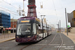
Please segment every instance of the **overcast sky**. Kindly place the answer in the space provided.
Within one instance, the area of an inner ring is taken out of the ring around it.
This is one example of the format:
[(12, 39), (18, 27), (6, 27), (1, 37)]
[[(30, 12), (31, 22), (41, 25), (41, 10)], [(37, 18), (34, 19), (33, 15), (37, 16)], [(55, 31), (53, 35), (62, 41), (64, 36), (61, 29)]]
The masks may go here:
[[(66, 27), (66, 23), (65, 23), (65, 7), (67, 9), (67, 13), (71, 13), (72, 11), (75, 10), (75, 6), (74, 5), (75, 5), (75, 0), (36, 0), (36, 6), (37, 6), (36, 11), (37, 11), (37, 17), (40, 18), (40, 15), (47, 15), (45, 17), (48, 21), (49, 24), (53, 24), (54, 26), (57, 27), (57, 24), (59, 20), (61, 20), (61, 27), (64, 27), (65, 28)], [(0, 0), (0, 10), (4, 10), (5, 11), (7, 10), (8, 11), (12, 12), (12, 15), (11, 18), (13, 18), (13, 16), (16, 16), (14, 17), (15, 19), (21, 18), (19, 16), (17, 16), (16, 10), (18, 10), (19, 6), (21, 6), (21, 9), (23, 9), (23, 0), (4, 0), (4, 1), (3, 0)], [(27, 0), (24, 2), (24, 5), (25, 5), (25, 11), (26, 12), (25, 15), (27, 15), (27, 5), (28, 5), (28, 0)], [(40, 8), (40, 4), (43, 4), (43, 8), (42, 9)], [(8, 4), (10, 3), (11, 5)], [(13, 5), (11, 6), (11, 5)], [(14, 7), (14, 6), (16, 6)], [(4, 2), (5, 1), (5, 2)], [(56, 11), (55, 11), (56, 10)]]

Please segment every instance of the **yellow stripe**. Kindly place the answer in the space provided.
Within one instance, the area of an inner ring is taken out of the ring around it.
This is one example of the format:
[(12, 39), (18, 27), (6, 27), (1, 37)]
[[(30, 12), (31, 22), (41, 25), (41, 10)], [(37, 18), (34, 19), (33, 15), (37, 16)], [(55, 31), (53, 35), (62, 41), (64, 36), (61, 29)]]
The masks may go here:
[(36, 21), (40, 22), (41, 21), (37, 18), (36, 17)]
[(23, 22), (30, 22), (28, 21), (20, 21)]

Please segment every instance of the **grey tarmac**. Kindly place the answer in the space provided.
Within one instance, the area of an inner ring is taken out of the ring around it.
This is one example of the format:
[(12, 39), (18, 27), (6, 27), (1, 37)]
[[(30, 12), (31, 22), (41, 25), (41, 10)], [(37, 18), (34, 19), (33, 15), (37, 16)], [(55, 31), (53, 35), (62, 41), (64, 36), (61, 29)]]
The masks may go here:
[(72, 40), (67, 37), (62, 33), (53, 32), (52, 35), (51, 35), (44, 39), (36, 43), (29, 43), (19, 44), (16, 42), (15, 41), (15, 40), (8, 41), (6, 42), (0, 43), (0, 50), (75, 50), (75, 45), (72, 41)]

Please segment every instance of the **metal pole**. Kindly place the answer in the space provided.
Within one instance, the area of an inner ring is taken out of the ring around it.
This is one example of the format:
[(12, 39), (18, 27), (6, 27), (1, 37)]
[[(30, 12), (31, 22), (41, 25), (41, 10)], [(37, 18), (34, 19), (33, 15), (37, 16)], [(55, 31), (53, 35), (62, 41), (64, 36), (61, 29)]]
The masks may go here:
[(24, 5), (24, 0), (23, 1), (23, 11), (25, 17)]
[(59, 31), (59, 24), (57, 24), (58, 28), (58, 33)]
[(42, 26), (42, 34), (43, 32), (43, 19), (41, 14), (41, 18)]
[(60, 21), (60, 32), (61, 30), (61, 19)]
[(66, 7), (65, 9), (65, 13), (66, 23), (67, 34), (68, 36), (68, 31), (67, 22), (67, 18)]
[(61, 20), (59, 21), (60, 25), (59, 23), (60, 31), (61, 33)]
[[(41, 16), (42, 24), (42, 30), (43, 36), (44, 38), (43, 26), (43, 18), (44, 18), (46, 16), (44, 15), (42, 15)], [(42, 16), (43, 16), (44, 16), (43, 17)]]
[(43, 37), (44, 37), (43, 28), (43, 21), (42, 14), (41, 16), (42, 28)]
[[(42, 23), (42, 28), (43, 30), (43, 21), (44, 17), (46, 16), (44, 15), (41, 15)], [(42, 16), (43, 16), (44, 16), (43, 18)], [(44, 31), (42, 31), (42, 32), (43, 32)]]
[(23, 1), (23, 11), (24, 9), (24, 0)]
[(14, 16), (13, 18), (13, 34), (14, 32)]

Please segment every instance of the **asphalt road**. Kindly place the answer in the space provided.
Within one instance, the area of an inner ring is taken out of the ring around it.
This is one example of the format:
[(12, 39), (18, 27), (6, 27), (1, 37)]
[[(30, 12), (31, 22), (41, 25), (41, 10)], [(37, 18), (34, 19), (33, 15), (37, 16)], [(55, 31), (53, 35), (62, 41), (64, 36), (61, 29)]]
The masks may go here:
[(64, 33), (59, 33), (53, 32), (52, 35), (51, 35), (44, 39), (36, 43), (31, 43), (23, 44), (19, 44), (16, 42), (15, 41), (15, 40), (8, 41), (3, 43), (0, 43), (0, 50), (75, 50), (75, 44), (70, 40), (72, 39), (70, 39), (63, 34)]

